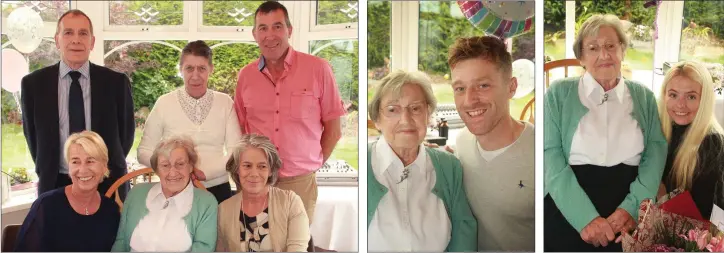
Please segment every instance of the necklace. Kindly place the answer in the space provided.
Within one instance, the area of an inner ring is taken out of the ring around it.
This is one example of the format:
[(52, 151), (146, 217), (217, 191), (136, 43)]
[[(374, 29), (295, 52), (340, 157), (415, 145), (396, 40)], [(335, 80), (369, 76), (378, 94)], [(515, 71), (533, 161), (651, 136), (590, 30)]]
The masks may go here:
[[(90, 215), (88, 209), (89, 204), (92, 202), (95, 196), (95, 195), (90, 198), (90, 199), (84, 206), (84, 211), (85, 215)], [(76, 203), (78, 201), (76, 195), (73, 193), (72, 186), (70, 190), (72, 196), (76, 199)]]

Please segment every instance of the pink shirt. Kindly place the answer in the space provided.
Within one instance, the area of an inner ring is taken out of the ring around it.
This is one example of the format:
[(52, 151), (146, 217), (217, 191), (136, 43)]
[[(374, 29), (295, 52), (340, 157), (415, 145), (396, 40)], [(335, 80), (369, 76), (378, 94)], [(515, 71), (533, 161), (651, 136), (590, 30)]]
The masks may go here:
[(320, 142), (323, 129), (323, 122), (336, 119), (344, 115), (345, 111), (330, 65), (324, 60), (318, 57), (295, 51), (290, 47), (284, 62), (284, 70), (276, 84), (272, 82), (273, 78), (265, 65), (263, 57), (240, 69), (234, 102), (237, 114), (243, 134), (256, 133), (266, 135), (276, 145), (283, 164), (279, 172), (279, 177), (290, 177), (308, 174), (322, 168), (323, 156)]

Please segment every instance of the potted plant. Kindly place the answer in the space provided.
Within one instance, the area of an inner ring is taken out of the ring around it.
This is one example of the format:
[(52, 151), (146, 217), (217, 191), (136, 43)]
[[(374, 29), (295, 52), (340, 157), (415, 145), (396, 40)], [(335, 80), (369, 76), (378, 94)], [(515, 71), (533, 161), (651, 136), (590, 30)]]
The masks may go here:
[(11, 190), (14, 191), (27, 189), (32, 187), (33, 185), (29, 176), (26, 169), (24, 168), (12, 168), (8, 174), (11, 178), (12, 183), (11, 184)]

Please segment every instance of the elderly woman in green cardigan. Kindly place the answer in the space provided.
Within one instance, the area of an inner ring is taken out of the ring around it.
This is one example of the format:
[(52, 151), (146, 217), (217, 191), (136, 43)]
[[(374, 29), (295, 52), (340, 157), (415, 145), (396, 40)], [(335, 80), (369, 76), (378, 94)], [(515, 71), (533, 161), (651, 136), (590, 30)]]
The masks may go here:
[(429, 78), (422, 73), (397, 71), (384, 78), (369, 106), (370, 117), (382, 134), (379, 140), (369, 146), (368, 153), (368, 251), (372, 252), (461, 251), (477, 251), (477, 222), (470, 209), (462, 183), (462, 169), (459, 161), (451, 154), (422, 146), (430, 116), (436, 107), (436, 100), (433, 95)]
[(112, 251), (171, 252), (214, 252), (217, 238), (217, 202), (214, 196), (209, 192), (195, 188), (191, 182), (191, 174), (193, 169), (198, 163), (198, 158), (193, 141), (187, 138), (173, 137), (158, 144), (151, 157), (151, 166), (160, 179), (160, 183), (140, 184), (133, 187), (126, 198), (121, 216), (121, 221)]
[(621, 77), (621, 63), (627, 48), (628, 41), (618, 18), (612, 15), (593, 15), (582, 24), (574, 43), (574, 52), (586, 71), (582, 77), (566, 78), (553, 83), (545, 95), (544, 158), (544, 251), (622, 251), (621, 244), (613, 241), (618, 233), (629, 231), (635, 227), (639, 205), (645, 198), (655, 198), (660, 183), (667, 154), (667, 143), (662, 133), (656, 102), (653, 92), (636, 82)]

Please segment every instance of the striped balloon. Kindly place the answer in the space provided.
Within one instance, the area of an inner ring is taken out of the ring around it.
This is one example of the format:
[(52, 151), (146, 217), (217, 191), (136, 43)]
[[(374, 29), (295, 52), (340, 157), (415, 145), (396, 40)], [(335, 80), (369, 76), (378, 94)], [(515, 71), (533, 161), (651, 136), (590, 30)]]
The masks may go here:
[(466, 18), (476, 27), (482, 30), (487, 34), (491, 34), (503, 38), (511, 38), (531, 30), (533, 26), (534, 5), (534, 1), (484, 1), (478, 0), (476, 1), (458, 1), (458, 4)]

